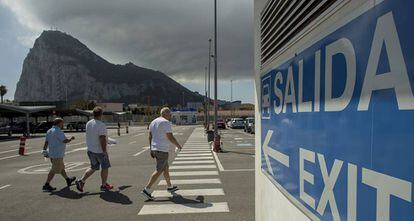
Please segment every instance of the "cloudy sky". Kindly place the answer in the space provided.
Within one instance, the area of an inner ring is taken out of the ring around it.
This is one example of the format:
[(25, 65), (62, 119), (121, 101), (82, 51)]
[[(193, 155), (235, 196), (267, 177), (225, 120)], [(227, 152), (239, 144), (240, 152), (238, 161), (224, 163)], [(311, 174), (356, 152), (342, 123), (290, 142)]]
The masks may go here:
[[(208, 63), (208, 39), (213, 37), (213, 0), (69, 0), (0, 0), (0, 78), (0, 84), (6, 84), (10, 91), (6, 97), (13, 98), (15, 87), (21, 72), (22, 64), (24, 58), (41, 32), (46, 29), (57, 29), (68, 33), (83, 42), (96, 53), (113, 63), (124, 64), (130, 61), (137, 65), (162, 71), (190, 89), (204, 92), (204, 68)], [(254, 102), (253, 63), (253, 0), (218, 0), (218, 42), (219, 98), (230, 100), (230, 80), (233, 80), (233, 99), (248, 102)]]

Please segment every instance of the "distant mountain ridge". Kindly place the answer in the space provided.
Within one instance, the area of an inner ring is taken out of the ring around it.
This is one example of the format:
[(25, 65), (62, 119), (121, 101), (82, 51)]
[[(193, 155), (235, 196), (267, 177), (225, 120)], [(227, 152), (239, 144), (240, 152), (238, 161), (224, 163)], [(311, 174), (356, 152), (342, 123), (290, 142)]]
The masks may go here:
[(116, 65), (112, 64), (93, 52), (85, 45), (75, 38), (65, 33), (58, 31), (44, 31), (36, 41), (24, 61), (22, 73), (16, 87), (15, 100), (19, 102), (38, 101), (63, 101), (67, 99), (71, 101), (80, 100), (96, 100), (102, 102), (147, 103), (148, 97), (153, 105), (167, 104), (172, 105), (182, 104), (183, 98), (187, 102), (203, 101), (203, 96), (189, 90), (161, 72), (137, 66), (131, 63), (123, 65)]

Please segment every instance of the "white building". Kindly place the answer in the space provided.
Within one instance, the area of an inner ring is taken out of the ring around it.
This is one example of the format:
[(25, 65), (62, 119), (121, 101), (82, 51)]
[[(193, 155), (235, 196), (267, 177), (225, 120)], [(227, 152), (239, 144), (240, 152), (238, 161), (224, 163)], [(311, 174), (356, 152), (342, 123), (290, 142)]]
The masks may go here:
[(173, 124), (180, 125), (187, 125), (196, 124), (197, 122), (197, 111), (191, 110), (193, 109), (190, 109), (186, 110), (172, 110), (172, 118), (171, 120)]

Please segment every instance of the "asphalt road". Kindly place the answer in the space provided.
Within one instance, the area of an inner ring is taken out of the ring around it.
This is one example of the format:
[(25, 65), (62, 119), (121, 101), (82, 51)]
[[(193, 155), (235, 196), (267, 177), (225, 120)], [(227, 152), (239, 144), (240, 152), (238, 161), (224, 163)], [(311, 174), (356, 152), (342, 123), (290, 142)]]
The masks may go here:
[[(122, 129), (122, 135), (118, 137), (115, 130), (109, 130), (109, 136), (118, 140), (118, 144), (109, 147), (109, 155), (112, 165), (109, 176), (109, 182), (115, 186), (114, 191), (104, 192), (99, 191), (100, 179), (98, 172), (87, 180), (84, 193), (79, 193), (74, 186), (66, 188), (64, 179), (57, 175), (51, 184), (58, 189), (52, 193), (45, 193), (41, 191), (50, 163), (41, 156), (40, 152), (45, 138), (35, 138), (27, 140), (26, 149), (26, 156), (18, 156), (17, 152), (19, 141), (4, 141), (0, 143), (0, 220), (158, 220), (223, 220), (227, 221), (232, 220), (254, 220), (254, 136), (244, 133), (240, 130), (221, 130), (224, 153), (214, 154), (210, 151), (202, 128), (197, 126), (174, 126), (174, 133), (179, 142), (184, 145), (183, 151), (177, 155), (171, 147), (170, 162), (173, 183), (177, 184), (180, 189), (175, 195), (166, 194), (164, 182), (162, 178), (153, 187), (156, 200), (151, 202), (145, 200), (140, 194), (155, 166), (153, 159), (149, 157), (148, 144), (148, 133), (145, 127), (131, 127), (129, 135)], [(80, 177), (89, 165), (86, 154), (85, 139), (84, 133), (67, 133), (67, 137), (73, 135), (77, 138), (67, 146), (67, 152), (65, 162), (69, 175)]]

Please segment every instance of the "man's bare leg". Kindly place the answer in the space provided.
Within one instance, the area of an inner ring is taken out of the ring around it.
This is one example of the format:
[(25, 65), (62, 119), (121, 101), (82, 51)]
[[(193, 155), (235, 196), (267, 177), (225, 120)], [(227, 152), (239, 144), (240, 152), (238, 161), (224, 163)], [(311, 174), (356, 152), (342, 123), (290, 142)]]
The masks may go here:
[(46, 182), (48, 185), (50, 183), (55, 175), (55, 174), (51, 169), (50, 172), (48, 174)]
[(68, 177), (66, 171), (63, 169), (61, 172), (61, 174), (64, 179), (68, 179)]
[(84, 184), (86, 180), (87, 179), (96, 171), (90, 168), (84, 173), (84, 174), (82, 178), (81, 179), (81, 180)]
[(160, 175), (161, 175), (162, 171), (158, 172), (159, 171), (154, 171), (151, 176), (146, 187), (148, 189), (150, 189), (152, 186), (156, 181)]
[(171, 187), (172, 185), (170, 180), (169, 167), (170, 166), (166, 166), (166, 168), (164, 170), (163, 174), (167, 184), (167, 187)]
[(101, 177), (102, 185), (105, 185), (107, 182), (108, 175), (109, 171), (108, 169), (102, 169), (101, 172)]

